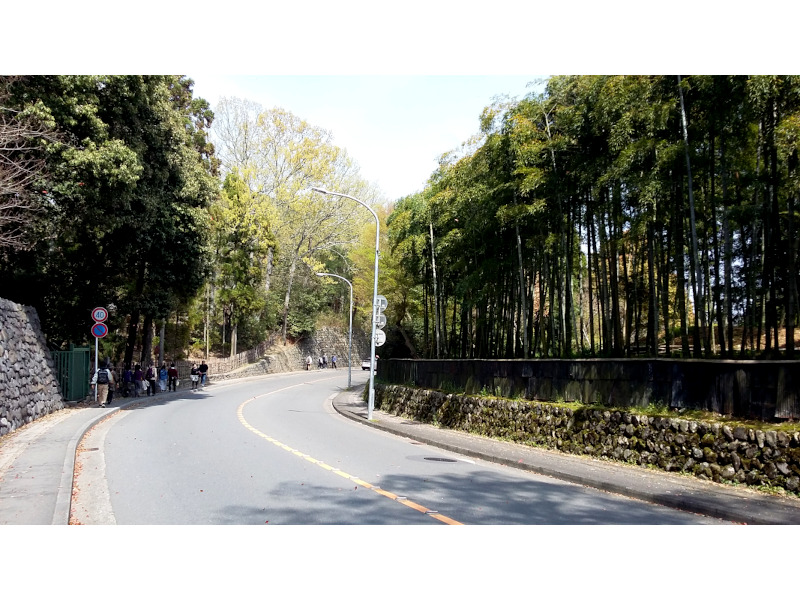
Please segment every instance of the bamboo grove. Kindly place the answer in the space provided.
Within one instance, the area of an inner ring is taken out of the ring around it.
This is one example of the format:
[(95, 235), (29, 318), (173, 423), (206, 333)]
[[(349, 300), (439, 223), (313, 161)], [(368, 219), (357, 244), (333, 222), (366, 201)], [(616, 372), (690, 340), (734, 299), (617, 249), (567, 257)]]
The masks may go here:
[[(578, 356), (793, 357), (797, 311), (798, 147), (800, 143), (800, 76), (560, 76), (549, 78), (542, 93), (488, 107), (481, 118), (481, 135), (458, 152), (445, 155), (423, 191), (400, 200), (388, 220), (391, 253), (418, 290), (419, 312), (415, 323), (416, 355), (447, 358), (573, 357)], [(397, 316), (398, 326), (409, 328), (410, 312)]]

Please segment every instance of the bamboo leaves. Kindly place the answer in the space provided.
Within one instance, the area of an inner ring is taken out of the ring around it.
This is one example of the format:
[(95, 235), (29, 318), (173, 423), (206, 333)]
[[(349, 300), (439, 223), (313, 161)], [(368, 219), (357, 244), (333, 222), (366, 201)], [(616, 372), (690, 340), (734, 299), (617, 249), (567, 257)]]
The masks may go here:
[[(550, 78), (545, 93), (491, 106), (482, 114), (480, 143), (472, 143), (466, 153), (444, 160), (421, 196), (401, 202), (390, 222), (394, 251), (400, 253), (426, 293), (434, 297), (423, 323), (425, 352), (432, 356), (441, 314), (455, 315), (443, 340), (445, 356), (500, 356), (581, 354), (656, 355), (679, 349), (685, 355), (733, 354), (735, 336), (741, 352), (773, 352), (781, 343), (791, 355), (797, 315), (798, 204), (800, 151), (800, 78), (793, 76), (693, 76), (688, 78), (656, 76), (572, 76)], [(435, 255), (437, 289), (432, 278)]]

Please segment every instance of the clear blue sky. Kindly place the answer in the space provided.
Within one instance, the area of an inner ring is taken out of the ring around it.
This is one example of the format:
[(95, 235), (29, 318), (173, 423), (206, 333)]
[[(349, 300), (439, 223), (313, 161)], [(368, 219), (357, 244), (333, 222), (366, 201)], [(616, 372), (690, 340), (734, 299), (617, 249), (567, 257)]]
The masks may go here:
[(239, 97), (259, 103), (266, 109), (278, 106), (333, 134), (336, 145), (343, 147), (360, 166), (362, 177), (378, 185), (390, 201), (421, 190), (436, 167), (439, 155), (456, 148), (478, 131), (480, 112), (498, 96), (521, 97), (542, 87), (529, 87), (528, 83), (543, 79), (542, 75), (445, 76), (374, 75), (370, 76), (334, 75), (312, 76), (214, 76), (189, 73), (195, 81), (195, 95), (205, 98), (215, 107), (220, 97)]

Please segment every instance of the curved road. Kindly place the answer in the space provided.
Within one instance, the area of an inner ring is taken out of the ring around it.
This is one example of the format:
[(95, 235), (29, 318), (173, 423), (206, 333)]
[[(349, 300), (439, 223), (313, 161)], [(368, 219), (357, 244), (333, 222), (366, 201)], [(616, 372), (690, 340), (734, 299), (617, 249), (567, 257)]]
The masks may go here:
[[(717, 524), (721, 521), (632, 500), (526, 472), (470, 459), (355, 423), (337, 414), (329, 401), (348, 384), (346, 369), (288, 373), (219, 383), (197, 392), (185, 389), (121, 410), (96, 426), (82, 441), (79, 453), (72, 521), (87, 524), (431, 524)], [(353, 384), (367, 381), (367, 374), (353, 371)]]

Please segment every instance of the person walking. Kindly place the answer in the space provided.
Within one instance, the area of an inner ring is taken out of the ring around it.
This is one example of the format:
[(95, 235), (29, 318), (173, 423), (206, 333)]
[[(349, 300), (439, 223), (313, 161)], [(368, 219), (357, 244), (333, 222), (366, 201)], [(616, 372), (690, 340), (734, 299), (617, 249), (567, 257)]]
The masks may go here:
[(306, 364), (306, 369), (307, 371), (311, 369), (310, 368), (312, 362), (312, 358), (309, 354), (306, 358), (305, 362)]
[(322, 357), (323, 364), (323, 368), (327, 368), (327, 357), (324, 353)]
[(168, 370), (168, 389), (173, 392), (177, 390), (178, 372), (174, 362), (172, 362)]
[(203, 360), (198, 370), (200, 374), (200, 379), (201, 387), (205, 387), (207, 379), (208, 366), (204, 360)]
[(107, 402), (107, 404), (111, 404), (115, 393), (120, 393), (119, 387), (122, 380), (120, 369), (117, 365), (117, 363), (112, 363), (111, 370), (113, 375), (114, 383), (109, 385), (109, 392)]
[(114, 385), (115, 382), (113, 374), (110, 368), (109, 360), (105, 359), (103, 365), (95, 372), (91, 382), (93, 393), (96, 388), (98, 404), (101, 408), (106, 406), (110, 386)]
[(194, 392), (197, 388), (200, 376), (197, 364), (193, 363), (190, 371), (190, 375), (191, 383), (192, 387), (191, 388)]
[(336, 369), (337, 367), (337, 358), (335, 354), (331, 356), (331, 365), (333, 369)]
[(318, 359), (318, 369), (322, 369), (323, 367), (323, 360), (321, 356), (319, 356)]
[(131, 388), (133, 379), (133, 373), (130, 364), (126, 364), (124, 368), (122, 379), (122, 391), (123, 397), (127, 397), (131, 394), (132, 390)]
[(112, 403), (114, 395), (120, 379), (116, 365), (112, 362), (108, 367), (112, 377), (112, 381), (109, 383), (108, 390), (108, 394), (106, 402), (106, 405), (110, 405)]
[(159, 370), (159, 387), (162, 393), (167, 390), (168, 372), (166, 365), (167, 364), (163, 362)]
[(134, 397), (139, 397), (141, 389), (142, 391), (143, 389), (144, 374), (140, 364), (136, 364), (134, 369), (133, 376), (133, 381)]
[(148, 384), (147, 393), (148, 396), (155, 396), (156, 392), (156, 371), (152, 362), (149, 362), (147, 372), (146, 370), (145, 378)]

